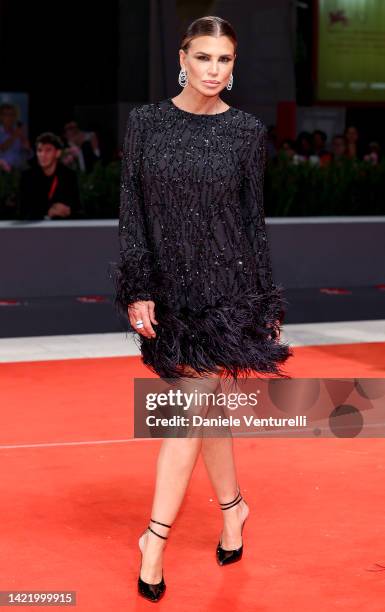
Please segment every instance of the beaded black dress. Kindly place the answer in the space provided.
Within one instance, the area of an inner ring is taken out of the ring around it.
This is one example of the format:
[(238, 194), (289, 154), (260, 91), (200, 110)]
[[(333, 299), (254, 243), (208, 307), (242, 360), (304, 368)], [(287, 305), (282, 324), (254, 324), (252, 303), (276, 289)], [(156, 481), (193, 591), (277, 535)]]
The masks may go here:
[(121, 170), (119, 231), (120, 263), (112, 262), (115, 285), (114, 305), (127, 318), (127, 305), (138, 300), (154, 300), (156, 338), (147, 338), (137, 333), (143, 362), (161, 377), (180, 378), (180, 365), (188, 365), (200, 373), (217, 373), (221, 368), (223, 376), (235, 379), (252, 374), (269, 373), (286, 378), (282, 365), (292, 353), (290, 346), (278, 339), (287, 304), (282, 285), (273, 284), (271, 263), (264, 219), (263, 188), (266, 157), (266, 127), (258, 117), (233, 107), (217, 114), (196, 114), (181, 110), (168, 98), (157, 103), (146, 104), (131, 110), (126, 127)]

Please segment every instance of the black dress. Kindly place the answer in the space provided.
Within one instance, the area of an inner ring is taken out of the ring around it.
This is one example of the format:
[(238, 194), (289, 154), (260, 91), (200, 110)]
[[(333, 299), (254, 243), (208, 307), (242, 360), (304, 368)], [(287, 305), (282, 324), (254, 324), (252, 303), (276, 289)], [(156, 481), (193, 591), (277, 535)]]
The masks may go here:
[(129, 114), (123, 148), (119, 229), (120, 262), (112, 264), (115, 283), (115, 305), (127, 318), (127, 305), (137, 300), (153, 300), (155, 304), (155, 339), (138, 335), (143, 362), (161, 377), (180, 378), (180, 365), (187, 365), (202, 373), (223, 371), (224, 376), (235, 379), (254, 373), (271, 373), (288, 379), (281, 366), (292, 353), (292, 349), (278, 337), (287, 302), (282, 295), (283, 286), (273, 284), (271, 264), (265, 226), (263, 203), (263, 181), (266, 157), (266, 126), (252, 114), (232, 107), (215, 115), (189, 113), (178, 108), (169, 97), (159, 102), (136, 107)]

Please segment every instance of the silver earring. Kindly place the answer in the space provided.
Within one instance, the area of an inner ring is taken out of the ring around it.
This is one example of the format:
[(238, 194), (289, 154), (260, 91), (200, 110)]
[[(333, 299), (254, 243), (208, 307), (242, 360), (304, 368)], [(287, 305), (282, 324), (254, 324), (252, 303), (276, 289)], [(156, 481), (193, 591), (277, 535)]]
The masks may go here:
[(229, 90), (231, 90), (233, 85), (233, 74), (232, 72), (230, 78), (226, 87)]
[(181, 69), (179, 74), (178, 81), (181, 87), (186, 87), (186, 86), (188, 82), (188, 78), (187, 73), (185, 69)]

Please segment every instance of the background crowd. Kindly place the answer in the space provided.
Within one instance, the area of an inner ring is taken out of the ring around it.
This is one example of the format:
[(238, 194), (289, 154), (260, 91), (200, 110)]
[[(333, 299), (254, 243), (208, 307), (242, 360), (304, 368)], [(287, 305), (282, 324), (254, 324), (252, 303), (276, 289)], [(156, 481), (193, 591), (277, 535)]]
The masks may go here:
[[(82, 212), (82, 195), (78, 185), (81, 175), (93, 174), (96, 166), (109, 164), (121, 159), (122, 149), (117, 149), (112, 159), (106, 159), (103, 155), (103, 146), (95, 132), (83, 130), (74, 119), (69, 121), (63, 126), (61, 135), (46, 131), (38, 136), (32, 146), (22, 124), (18, 120), (16, 106), (5, 102), (0, 107), (0, 184), (7, 174), (16, 173), (19, 179), (15, 182), (16, 193), (14, 198), (7, 199), (16, 210), (16, 217), (20, 219), (64, 219), (87, 215)], [(276, 129), (273, 125), (268, 127), (268, 162), (273, 165), (297, 165), (308, 164), (312, 166), (324, 167), (343, 162), (347, 160), (365, 162), (371, 165), (377, 165), (383, 160), (380, 144), (374, 141), (365, 144), (360, 136), (358, 129), (352, 125), (347, 126), (344, 133), (334, 135), (329, 143), (325, 132), (318, 129), (311, 132), (301, 131), (295, 140), (287, 139), (279, 142)]]
[(305, 162), (320, 166), (325, 166), (331, 163), (346, 159), (366, 161), (372, 164), (378, 164), (382, 156), (380, 143), (374, 140), (365, 145), (356, 126), (351, 125), (346, 127), (344, 133), (334, 135), (329, 144), (327, 140), (327, 134), (323, 131), (318, 129), (311, 132), (303, 131), (298, 134), (296, 140), (287, 139), (278, 144), (274, 125), (269, 127), (269, 158), (276, 160), (287, 160), (294, 164)]

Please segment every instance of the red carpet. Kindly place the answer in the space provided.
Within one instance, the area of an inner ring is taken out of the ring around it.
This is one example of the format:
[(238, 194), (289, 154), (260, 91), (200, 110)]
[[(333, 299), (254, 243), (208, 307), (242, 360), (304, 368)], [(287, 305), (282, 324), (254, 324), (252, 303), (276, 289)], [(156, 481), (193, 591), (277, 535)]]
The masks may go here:
[[(383, 439), (234, 439), (241, 491), (252, 509), (244, 530), (244, 557), (239, 564), (221, 568), (215, 562), (215, 549), (221, 527), (221, 516), (200, 457), (179, 515), (173, 526), (166, 549), (164, 571), (167, 590), (163, 600), (154, 605), (135, 594), (140, 557), (137, 540), (150, 518), (155, 461), (161, 440), (6, 449), (4, 445), (128, 439), (132, 436), (132, 378), (150, 374), (137, 357), (129, 357), (2, 364), (0, 368), (2, 405), (1, 436), (1, 590), (77, 590), (77, 610), (116, 612), (151, 609), (152, 604), (163, 610), (279, 611), (384, 610), (385, 569), (374, 563), (385, 563), (384, 483), (385, 467)], [(296, 348), (287, 370), (294, 377), (385, 377), (385, 343), (360, 344)]]

